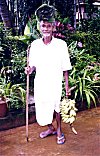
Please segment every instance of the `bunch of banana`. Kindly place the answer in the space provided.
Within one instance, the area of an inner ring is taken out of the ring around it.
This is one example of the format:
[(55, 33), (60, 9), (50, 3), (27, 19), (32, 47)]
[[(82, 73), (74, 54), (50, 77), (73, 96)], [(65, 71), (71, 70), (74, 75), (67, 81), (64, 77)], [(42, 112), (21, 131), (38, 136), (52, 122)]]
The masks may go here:
[(75, 106), (75, 100), (68, 99), (64, 98), (61, 102), (60, 109), (62, 120), (63, 122), (68, 123), (69, 123), (72, 130), (75, 134), (77, 133), (73, 126), (72, 125), (76, 118), (76, 114), (77, 108)]

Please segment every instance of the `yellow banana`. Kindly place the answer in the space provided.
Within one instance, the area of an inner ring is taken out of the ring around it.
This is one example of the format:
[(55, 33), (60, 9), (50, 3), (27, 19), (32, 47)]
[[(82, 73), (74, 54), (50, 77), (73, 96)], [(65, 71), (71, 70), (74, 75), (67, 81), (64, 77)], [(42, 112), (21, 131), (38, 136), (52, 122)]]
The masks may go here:
[(70, 110), (70, 118), (72, 116), (76, 116), (76, 112), (74, 110)]
[(63, 122), (72, 124), (75, 120), (77, 108), (75, 106), (75, 100), (67, 99), (64, 98), (61, 103), (60, 108), (62, 118)]
[(71, 124), (75, 121), (75, 117), (73, 115), (70, 119), (70, 124)]
[(70, 122), (70, 118), (66, 119), (65, 123), (69, 123)]

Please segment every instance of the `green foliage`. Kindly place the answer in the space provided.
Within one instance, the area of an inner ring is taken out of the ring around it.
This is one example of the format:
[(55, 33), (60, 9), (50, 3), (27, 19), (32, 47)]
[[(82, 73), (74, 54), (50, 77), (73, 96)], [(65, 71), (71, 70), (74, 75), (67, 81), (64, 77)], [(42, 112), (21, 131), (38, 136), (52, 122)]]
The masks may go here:
[(78, 100), (82, 101), (82, 104), (84, 100), (85, 102), (86, 100), (88, 108), (90, 108), (90, 107), (92, 100), (96, 107), (96, 99), (97, 101), (96, 97), (97, 99), (96, 89), (98, 89), (99, 91), (100, 85), (97, 84), (100, 82), (92, 80), (88, 73), (87, 69), (85, 69), (83, 70), (83, 74), (80, 78), (80, 76), (78, 76), (76, 82), (74, 81), (76, 86), (75, 93), (74, 91), (74, 96), (76, 100), (76, 101), (80, 101)]
[(6, 31), (5, 31), (3, 23), (0, 23), (0, 69), (4, 66), (8, 66), (10, 64), (9, 60), (10, 56), (10, 52), (9, 48), (5, 42), (6, 38)]
[[(30, 19), (28, 21), (25, 27), (24, 34), (22, 38), (26, 39), (25, 38), (27, 39), (27, 37), (29, 41), (32, 41), (36, 39), (41, 37), (41, 35), (38, 29), (38, 24), (36, 20), (36, 18), (33, 14)], [(20, 37), (20, 39), (21, 39), (21, 38)], [(24, 41), (24, 40), (23, 39), (23, 41)]]
[[(1, 81), (0, 82), (0, 89), (1, 93), (0, 94), (8, 99), (9, 107), (9, 109), (16, 109), (25, 107), (25, 98), (26, 94), (24, 89), (26, 89), (26, 75), (24, 72), (26, 64), (26, 57), (27, 53), (26, 50), (28, 46), (33, 40), (34, 39), (30, 36), (11, 36), (10, 32), (6, 32), (3, 28), (4, 28), (2, 24), (1, 24), (2, 26), (0, 30), (2, 37), (0, 44), (0, 68), (2, 72), (2, 73), (0, 76)], [(31, 77), (34, 76), (34, 72), (31, 76)], [(33, 82), (33, 80), (31, 85), (32, 87)], [(31, 81), (30, 82), (31, 84)]]
[(27, 45), (17, 39), (12, 38), (12, 39), (7, 38), (7, 39), (6, 41), (9, 47), (11, 52), (10, 65), (12, 69), (12, 74), (13, 80), (12, 78), (13, 83), (25, 83), (25, 79), (24, 68), (26, 65), (26, 49)]
[(4, 78), (1, 71), (0, 76), (0, 97), (5, 99), (8, 104), (9, 104), (10, 108), (14, 108), (14, 109), (16, 108), (17, 109), (25, 107), (25, 98), (26, 92), (23, 88), (21, 84), (14, 84), (13, 86), (11, 82), (7, 82), (6, 79), (5, 75)]
[(81, 72), (81, 70), (85, 68), (87, 66), (95, 62), (96, 62), (96, 60), (95, 55), (89, 55), (86, 50), (82, 48), (83, 49), (79, 48), (78, 47), (77, 42), (74, 42), (74, 41), (67, 47), (69, 48), (69, 52), (72, 64), (76, 69), (77, 70)]
[(72, 42), (69, 46), (69, 51), (73, 66), (73, 68), (70, 74), (69, 79), (69, 83), (70, 87), (71, 87), (75, 86), (73, 92), (72, 90), (72, 95), (78, 103), (80, 100), (82, 104), (85, 100), (87, 103), (88, 108), (90, 108), (91, 104), (91, 102), (92, 100), (96, 107), (97, 98), (99, 94), (100, 86), (100, 80), (95, 79), (95, 75), (98, 73), (99, 76), (100, 74), (100, 65), (96, 64), (96, 60), (95, 56), (91, 55), (89, 55), (85, 49), (78, 49), (77, 44), (77, 42)]
[(57, 11), (57, 15), (55, 20), (61, 22), (63, 24), (70, 23), (70, 19), (67, 17), (62, 18), (61, 14), (58, 12)]
[(0, 55), (0, 70), (3, 67), (10, 66), (12, 72), (11, 77), (12, 77), (11, 82), (12, 80), (13, 84), (18, 83), (25, 83), (25, 79), (24, 68), (26, 64), (26, 49), (28, 45), (26, 45), (28, 44), (23, 42), (18, 38), (22, 38), (21, 37), (15, 36), (11, 36), (9, 32), (7, 30), (6, 33), (3, 29), (3, 25), (0, 30), (1, 30), (2, 38), (1, 42)]
[[(77, 43), (80, 42), (82, 43), (82, 45), (86, 52), (87, 53), (90, 55), (95, 55), (95, 57), (99, 63), (100, 61), (100, 34), (98, 33), (94, 34), (92, 33), (88, 33), (77, 31), (76, 32), (67, 36), (66, 41), (68, 44), (69, 46), (73, 41), (77, 41)], [(78, 49), (80, 49), (79, 47)]]

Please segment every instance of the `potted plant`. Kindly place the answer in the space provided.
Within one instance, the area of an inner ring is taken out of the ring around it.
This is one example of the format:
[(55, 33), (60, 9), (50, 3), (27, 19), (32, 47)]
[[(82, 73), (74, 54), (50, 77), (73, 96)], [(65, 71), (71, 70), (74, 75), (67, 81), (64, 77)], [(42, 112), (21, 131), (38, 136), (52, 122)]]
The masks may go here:
[(5, 85), (6, 87), (5, 80), (5, 79), (1, 77), (1, 73), (0, 76), (0, 117), (5, 117), (7, 114), (7, 109), (8, 111), (7, 107), (8, 109), (7, 104), (7, 102), (5, 96), (5, 87), (6, 89)]
[(6, 100), (1, 97), (0, 98), (0, 118), (3, 117), (5, 117), (7, 113), (7, 105)]

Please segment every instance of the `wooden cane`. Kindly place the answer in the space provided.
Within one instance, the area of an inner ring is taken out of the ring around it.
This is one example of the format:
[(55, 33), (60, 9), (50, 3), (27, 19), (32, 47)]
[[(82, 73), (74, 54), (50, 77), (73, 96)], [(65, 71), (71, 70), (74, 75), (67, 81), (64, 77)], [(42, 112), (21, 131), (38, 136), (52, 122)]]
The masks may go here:
[[(26, 93), (26, 135), (27, 143), (29, 141), (28, 134), (28, 108), (29, 94), (29, 73), (27, 73), (27, 80)], [(29, 67), (29, 56), (30, 46), (28, 46), (27, 51), (27, 70)]]

